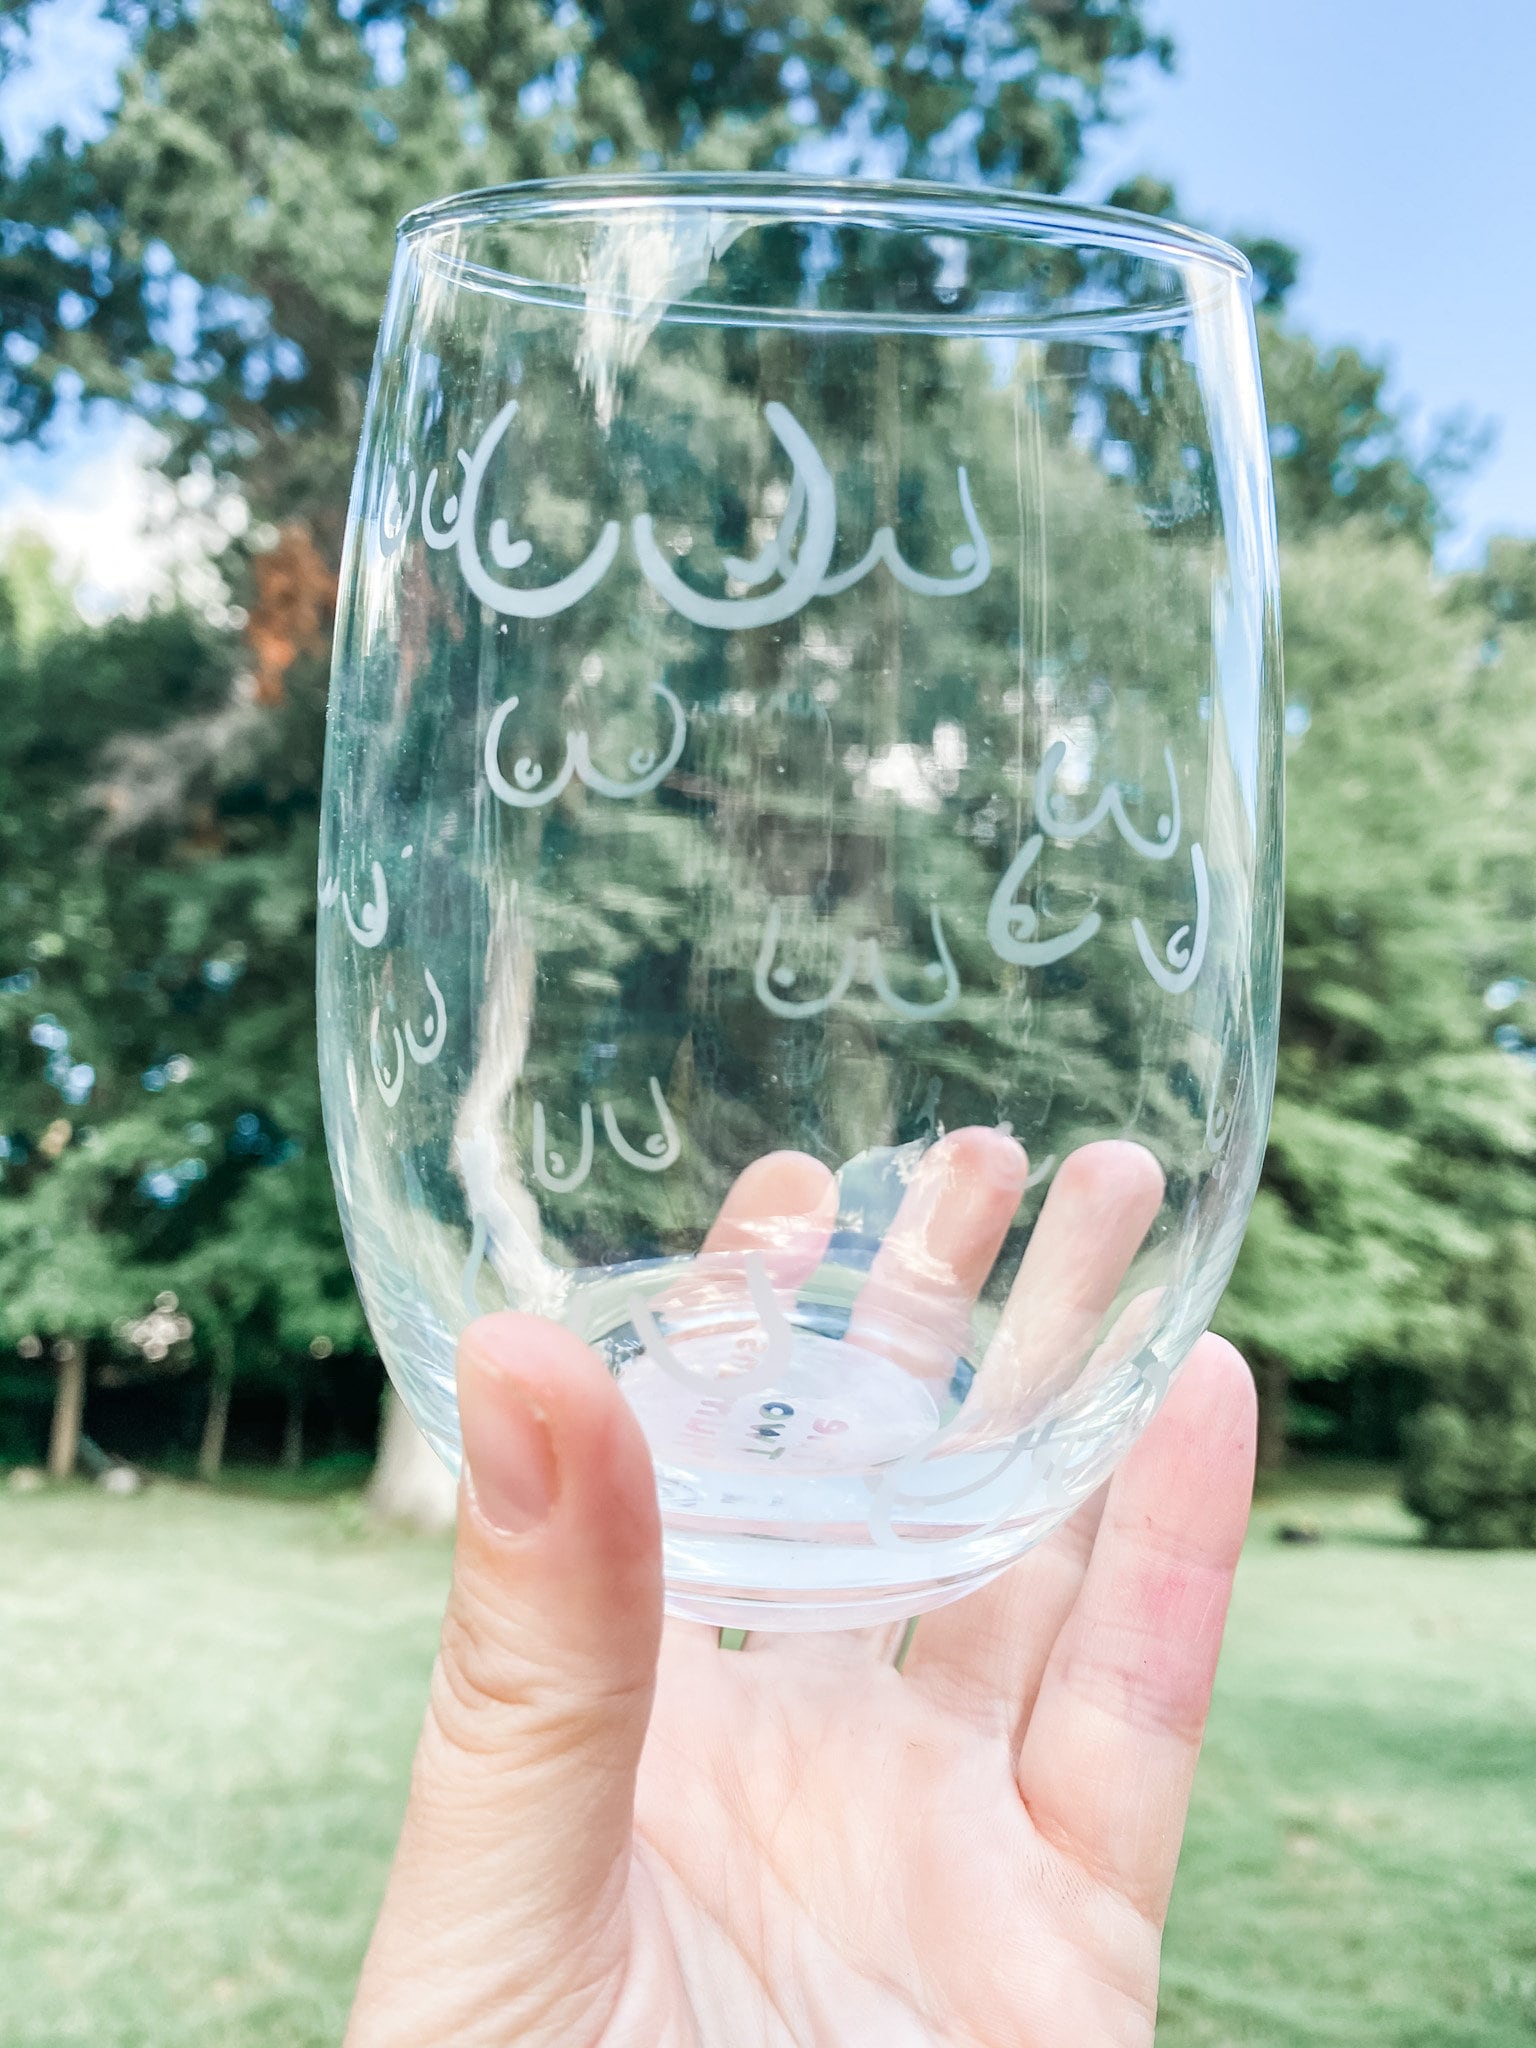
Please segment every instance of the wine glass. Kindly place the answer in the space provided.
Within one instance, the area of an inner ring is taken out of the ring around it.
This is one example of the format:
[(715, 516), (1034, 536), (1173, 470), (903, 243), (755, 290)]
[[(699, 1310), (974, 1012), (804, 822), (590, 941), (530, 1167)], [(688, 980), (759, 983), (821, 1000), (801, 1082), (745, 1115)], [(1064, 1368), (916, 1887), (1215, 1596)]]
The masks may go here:
[(1265, 424), (1243, 258), (1168, 222), (1000, 192), (764, 176), (633, 176), (512, 186), (429, 205), (402, 223), (351, 501), (329, 714), (319, 916), (320, 1059), (337, 1196), (359, 1287), (388, 1370), (431, 1443), (456, 1467), (455, 1340), (470, 1318), (505, 1306), (564, 1321), (602, 1352), (654, 1454), (672, 1612), (752, 1629), (847, 1626), (920, 1613), (994, 1577), (1092, 1492), (1146, 1424), (1228, 1280), (1257, 1181), (1271, 1095), (1278, 984), (1281, 847), (1277, 574)]

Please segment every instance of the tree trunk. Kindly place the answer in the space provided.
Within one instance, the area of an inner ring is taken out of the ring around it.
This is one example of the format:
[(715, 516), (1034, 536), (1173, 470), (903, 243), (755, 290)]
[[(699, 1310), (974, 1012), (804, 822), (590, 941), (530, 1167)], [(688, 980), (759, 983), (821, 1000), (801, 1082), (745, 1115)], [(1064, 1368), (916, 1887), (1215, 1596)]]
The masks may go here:
[(198, 1479), (211, 1485), (218, 1479), (222, 1467), (234, 1379), (233, 1360), (221, 1357), (217, 1363), (210, 1387), (209, 1401), (199, 1453), (197, 1468)]
[(285, 1473), (296, 1474), (301, 1470), (304, 1456), (304, 1424), (305, 1396), (302, 1387), (296, 1386), (288, 1389), (284, 1432), (279, 1466)]
[(1259, 1399), (1257, 1465), (1262, 1472), (1280, 1471), (1286, 1460), (1287, 1443), (1286, 1430), (1290, 1374), (1285, 1360), (1272, 1357), (1260, 1357), (1254, 1367)]
[(378, 1455), (367, 1495), (368, 1508), (379, 1519), (431, 1532), (448, 1528), (453, 1522), (456, 1504), (456, 1483), (416, 1427), (393, 1385), (387, 1385), (384, 1397)]
[(57, 1391), (53, 1410), (48, 1459), (49, 1478), (57, 1481), (69, 1478), (74, 1472), (78, 1456), (85, 1393), (86, 1361), (84, 1346), (72, 1339), (62, 1339), (53, 1346), (58, 1368)]

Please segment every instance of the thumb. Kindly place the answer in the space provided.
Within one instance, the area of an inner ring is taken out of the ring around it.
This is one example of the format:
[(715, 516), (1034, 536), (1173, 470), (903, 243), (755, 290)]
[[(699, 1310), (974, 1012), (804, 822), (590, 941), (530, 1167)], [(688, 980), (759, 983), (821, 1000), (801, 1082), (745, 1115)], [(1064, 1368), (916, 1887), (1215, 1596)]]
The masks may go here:
[(360, 1989), (350, 2042), (420, 2044), (427, 2040), (532, 2039), (559, 2020), (552, 2038), (576, 2038), (574, 2007), (615, 1991), (624, 1970), (627, 1936), (625, 1910), (636, 1775), (650, 1712), (663, 1615), (659, 1517), (651, 1459), (642, 1431), (600, 1358), (564, 1327), (510, 1312), (480, 1319), (461, 1338), (457, 1385), (465, 1456), (452, 1587), (401, 1843)]

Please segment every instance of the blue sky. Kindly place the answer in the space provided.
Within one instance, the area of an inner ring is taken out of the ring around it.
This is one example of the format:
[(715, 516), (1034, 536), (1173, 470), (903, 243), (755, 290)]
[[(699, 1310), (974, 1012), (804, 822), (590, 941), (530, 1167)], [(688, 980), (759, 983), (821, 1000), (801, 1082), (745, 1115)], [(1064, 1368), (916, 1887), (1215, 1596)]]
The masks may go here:
[[(1176, 39), (1180, 60), (1172, 79), (1144, 73), (1124, 101), (1125, 123), (1099, 141), (1077, 189), (1098, 198), (1131, 172), (1146, 168), (1174, 182), (1184, 214), (1218, 230), (1276, 232), (1301, 247), (1306, 265), (1294, 308), (1320, 339), (1354, 341), (1392, 361), (1395, 392), (1428, 417), (1464, 407), (1497, 422), (1498, 446), (1457, 495), (1458, 528), (1443, 551), (1449, 565), (1476, 558), (1489, 531), (1536, 532), (1536, 246), (1529, 207), (1536, 152), (1536, 0), (1463, 0), (1451, 11), (1438, 0), (1149, 0), (1149, 19)], [(9, 150), (26, 147), (50, 119), (89, 133), (110, 104), (118, 38), (97, 21), (95, 0), (54, 0), (39, 13), (31, 65), (0, 91), (0, 132)], [(0, 457), (0, 500), (21, 488), (46, 489), (81, 460), (23, 452)]]
[(1429, 416), (1465, 406), (1498, 422), (1499, 444), (1456, 497), (1462, 525), (1444, 552), (1450, 563), (1477, 557), (1489, 531), (1536, 533), (1536, 238), (1530, 195), (1536, 167), (1536, 0), (1298, 0), (1152, 0), (1148, 17), (1179, 45), (1173, 78), (1142, 77), (1123, 126), (1099, 143), (1080, 189), (1097, 198), (1139, 168), (1170, 178), (1186, 215), (1219, 230), (1276, 232), (1302, 249), (1305, 269), (1293, 308), (1320, 339), (1355, 341), (1394, 364), (1394, 389)]

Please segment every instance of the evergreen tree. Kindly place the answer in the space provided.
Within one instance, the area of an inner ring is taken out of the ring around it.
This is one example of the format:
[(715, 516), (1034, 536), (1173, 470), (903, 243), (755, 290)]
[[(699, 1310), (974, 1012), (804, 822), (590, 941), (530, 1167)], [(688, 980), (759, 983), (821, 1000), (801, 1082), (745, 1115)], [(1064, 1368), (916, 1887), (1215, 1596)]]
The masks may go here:
[[(0, 750), (5, 885), (0, 918), (0, 1087), (14, 1131), (0, 1189), (2, 1329), (47, 1363), (51, 1346), (120, 1372), (155, 1298), (175, 1293), (190, 1349), (214, 1377), (203, 1463), (215, 1466), (235, 1370), (302, 1388), (316, 1352), (345, 1355), (364, 1340), (329, 1197), (313, 1077), (312, 937), (321, 717), (334, 573), (368, 369), (400, 214), (448, 189), (604, 167), (772, 168), (815, 143), (845, 163), (1061, 187), (1129, 69), (1168, 58), (1134, 0), (926, 7), (918, 0), (845, 8), (686, 4), (583, 10), (529, 0), (146, 0), (108, 0), (131, 43), (121, 103), (103, 139), (76, 150), (55, 135), (27, 162), (0, 166), (0, 420), (10, 435), (35, 435), (82, 396), (133, 408), (167, 436), (172, 474), (205, 466), (238, 482), (255, 519), (226, 561), (249, 615), (241, 646), (178, 615), (5, 651), (17, 711)], [(26, 8), (12, 10), (10, 50), (23, 50)]]
[(174, 440), (173, 465), (201, 451), (242, 479), (261, 518), (310, 520), (334, 560), (396, 221), (413, 206), (456, 189), (588, 170), (682, 166), (721, 170), (780, 168), (811, 144), (845, 162), (1058, 190), (1073, 174), (1089, 129), (1106, 118), (1117, 82), (1140, 60), (1167, 61), (1168, 45), (1145, 28), (1140, 0), (993, 0), (938, 8), (913, 0), (737, 5), (688, 0), (584, 8), (526, 0), (178, 0), (107, 0), (133, 41), (120, 107), (104, 139), (72, 152), (58, 136), (0, 180), (0, 314), (13, 339), (0, 363), (0, 403), (15, 432), (38, 433), (66, 394), (104, 395), (153, 418)]
[[(97, 1374), (150, 1362), (132, 1334), (170, 1292), (193, 1332), (172, 1342), (215, 1376), (209, 1454), (232, 1367), (298, 1387), (364, 1342), (331, 1209), (308, 1051), (319, 741), (333, 578), (365, 382), (399, 214), (448, 188), (607, 166), (773, 167), (797, 159), (1060, 188), (1136, 65), (1167, 60), (1135, 0), (965, 5), (567, 7), (530, 0), (112, 0), (133, 49), (121, 106), (101, 141), (0, 167), (0, 418), (9, 434), (34, 435), (82, 393), (134, 408), (168, 435), (170, 469), (236, 478), (255, 516), (227, 560), (248, 620), (240, 641), (181, 615), (63, 635), (36, 578), (15, 567), (1, 662), (11, 717), (0, 740), (0, 1086), (7, 1151), (0, 1193), (0, 1317), (40, 1385), (54, 1345), (79, 1346)], [(1450, 1384), (1498, 1311), (1478, 1276), (1506, 1231), (1531, 1219), (1534, 1019), (1528, 833), (1535, 749), (1530, 548), (1496, 545), (1484, 574), (1437, 588), (1427, 559), (1446, 484), (1477, 438), (1456, 422), (1421, 446), (1390, 403), (1383, 366), (1297, 332), (1287, 312), (1295, 252), (1252, 242), (1285, 556), (1287, 666), (1294, 721), (1284, 1037), (1270, 1165), (1222, 1323), (1253, 1352), (1282, 1423), (1286, 1375), (1314, 1385)], [(580, 937), (621, 979), (622, 917)], [(1171, 194), (1139, 180), (1118, 201), (1167, 212)], [(942, 639), (923, 652), (940, 678), (968, 666)], [(939, 709), (953, 723), (985, 721), (986, 705), (952, 696)], [(1117, 416), (1149, 477), (1163, 456)], [(25, 6), (0, 52), (24, 48)], [(984, 1046), (957, 1055), (985, 1077)]]

